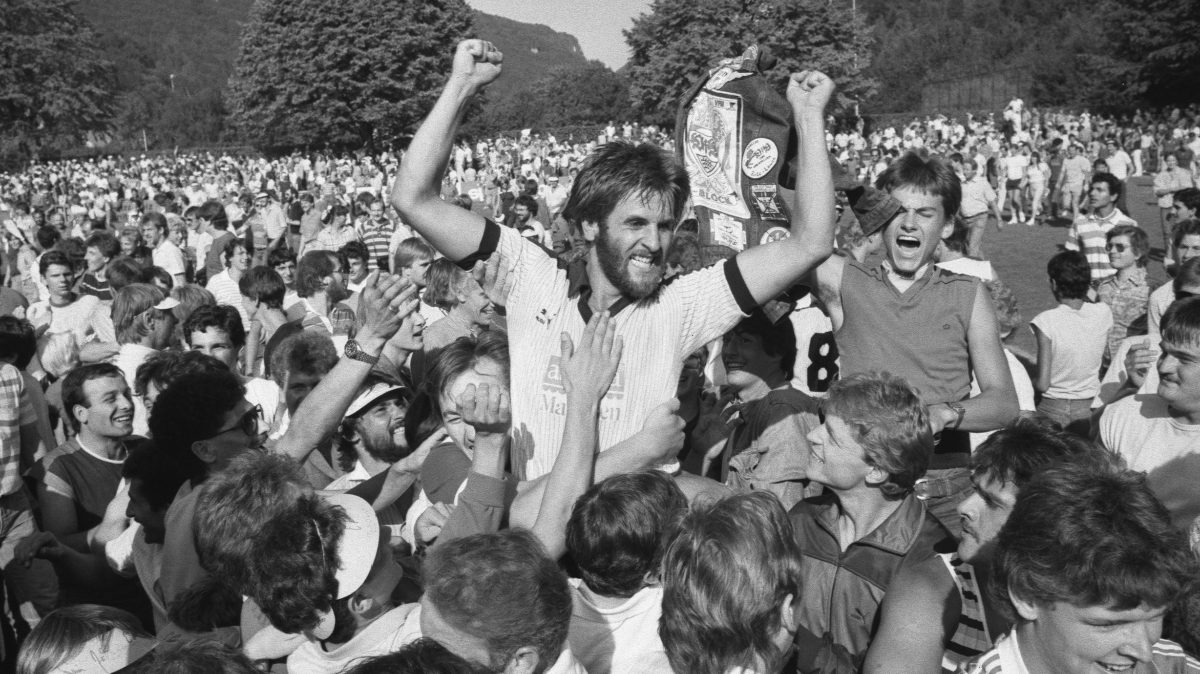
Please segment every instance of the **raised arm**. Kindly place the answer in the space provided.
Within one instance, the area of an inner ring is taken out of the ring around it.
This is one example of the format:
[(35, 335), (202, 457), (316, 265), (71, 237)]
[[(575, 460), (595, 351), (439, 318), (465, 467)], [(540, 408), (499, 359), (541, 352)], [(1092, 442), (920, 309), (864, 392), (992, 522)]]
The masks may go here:
[[(302, 462), (337, 426), (372, 368), (372, 364), (343, 355), (335, 366), (298, 408), (287, 431), (276, 445), (276, 450)], [(397, 277), (374, 271), (365, 283), (359, 306), (360, 326), (356, 338), (362, 351), (371, 356), (379, 356), (385, 344), (395, 333), (405, 318), (417, 308), (416, 287)]]
[(466, 40), (458, 44), (450, 77), (435, 105), (416, 133), (403, 159), (391, 191), (390, 202), (408, 223), (436, 249), (451, 260), (457, 261), (476, 253), (484, 231), (484, 219), (473, 212), (453, 206), (440, 198), (440, 185), (453, 149), (454, 136), (469, 103), (475, 94), (499, 76), (503, 55), (490, 43), (480, 40)]
[(566, 422), (560, 449), (548, 478), (540, 509), (532, 529), (551, 557), (556, 559), (566, 553), (566, 530), (571, 511), (576, 501), (592, 483), (592, 476), (597, 450), (599, 406), (615, 375), (620, 361), (623, 345), (607, 312), (594, 314), (585, 328), (577, 350), (566, 333), (561, 334), (562, 372), (567, 398)]
[(739, 254), (736, 260), (750, 294), (759, 305), (777, 296), (830, 257), (832, 252), (835, 220), (834, 185), (826, 147), (824, 115), (835, 85), (828, 76), (816, 71), (805, 71), (791, 76), (787, 91), (798, 138), (797, 180), (791, 226), (793, 235), (780, 241), (747, 249)]

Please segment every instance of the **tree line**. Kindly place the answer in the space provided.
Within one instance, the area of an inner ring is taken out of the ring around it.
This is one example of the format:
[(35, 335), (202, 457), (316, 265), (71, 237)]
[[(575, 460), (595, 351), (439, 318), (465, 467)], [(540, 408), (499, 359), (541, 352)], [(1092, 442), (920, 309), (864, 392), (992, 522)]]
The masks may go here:
[[(671, 124), (678, 99), (716, 60), (741, 53), (750, 43), (765, 46), (780, 64), (767, 75), (781, 85), (790, 70), (816, 66), (838, 80), (840, 107), (880, 112), (916, 111), (923, 84), (964, 72), (1017, 67), (1031, 75), (1033, 103), (1115, 111), (1192, 102), (1200, 69), (1200, 3), (1169, 0), (1068, 0), (1050, 4), (1030, 0), (689, 0), (655, 0), (625, 33), (631, 61), (616, 73), (596, 61), (556, 66), (534, 81), (479, 103), (464, 128), (477, 136), (515, 129), (585, 125), (632, 118), (645, 123)], [(131, 38), (106, 36), (103, 42), (79, 15), (73, 0), (11, 0), (0, 5), (0, 155), (30, 156), (78, 146), (84, 141), (139, 147), (151, 127), (155, 145), (239, 142), (271, 152), (300, 148), (353, 149), (403, 143), (432, 104), (447, 72), (453, 43), (474, 33), (473, 12), (463, 0), (338, 0), (257, 0), (253, 5), (224, 91), (181, 96), (161, 72), (135, 86), (121, 80), (138, 54), (129, 48)]]

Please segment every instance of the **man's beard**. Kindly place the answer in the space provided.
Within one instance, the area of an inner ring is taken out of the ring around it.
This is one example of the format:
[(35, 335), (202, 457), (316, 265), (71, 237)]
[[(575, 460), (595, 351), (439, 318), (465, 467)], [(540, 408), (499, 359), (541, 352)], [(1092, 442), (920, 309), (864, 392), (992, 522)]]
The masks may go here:
[(365, 435), (361, 438), (363, 447), (372, 458), (390, 464), (395, 463), (408, 456), (411, 452), (407, 446), (396, 443), (391, 435), (379, 434), (379, 437), (375, 438)]
[(663, 273), (663, 255), (661, 251), (654, 254), (659, 273), (653, 280), (641, 282), (634, 280), (629, 273), (628, 260), (622, 256), (620, 252), (611, 247), (604, 232), (601, 232), (596, 241), (597, 254), (601, 269), (608, 281), (625, 296), (638, 300), (645, 298), (655, 292), (660, 286)]

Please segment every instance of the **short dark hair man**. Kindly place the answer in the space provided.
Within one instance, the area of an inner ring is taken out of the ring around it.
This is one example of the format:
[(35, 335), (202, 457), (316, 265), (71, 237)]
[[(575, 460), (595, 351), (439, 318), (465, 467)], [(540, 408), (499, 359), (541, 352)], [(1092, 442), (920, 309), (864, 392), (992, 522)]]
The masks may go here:
[(1168, 509), (1175, 524), (1184, 529), (1200, 515), (1200, 496), (1195, 487), (1200, 478), (1200, 331), (1200, 298), (1185, 298), (1174, 302), (1163, 316), (1161, 352), (1157, 365), (1159, 380), (1157, 391), (1129, 396), (1109, 405), (1104, 411), (1099, 421), (1099, 439), (1107, 448), (1123, 457), (1131, 470), (1146, 471), (1149, 486)]
[(1149, 489), (1144, 475), (1107, 466), (1067, 464), (1042, 472), (1024, 487), (999, 535), (995, 563), (995, 583), (1015, 619), (1013, 629), (990, 649), (960, 669), (968, 674), (1016, 674), (1026, 672), (1071, 672), (1114, 671), (1190, 673), (1200, 671), (1200, 662), (1184, 653), (1177, 644), (1161, 638), (1163, 615), (1195, 580), (1198, 569), (1182, 532), (1172, 526), (1168, 514)]
[(1088, 196), (1089, 210), (1087, 214), (1076, 217), (1069, 230), (1065, 244), (1066, 249), (1083, 252), (1087, 257), (1092, 270), (1092, 280), (1096, 283), (1116, 273), (1110, 263), (1105, 247), (1107, 232), (1118, 225), (1130, 225), (1137, 227), (1138, 223), (1127, 216), (1115, 205), (1121, 193), (1121, 182), (1110, 173), (1094, 173), (1091, 178)]
[[(903, 378), (916, 390), (925, 405), (932, 432), (940, 437), (921, 490), (927, 506), (953, 533), (958, 521), (953, 509), (969, 489), (968, 461), (970, 453), (969, 433), (994, 430), (1014, 419), (1019, 412), (1015, 390), (1000, 342), (992, 299), (980, 280), (939, 269), (933, 261), (941, 240), (952, 233), (962, 197), (961, 183), (948, 162), (911, 151), (890, 164), (876, 181), (876, 188), (887, 193), (895, 213), (883, 225), (884, 260), (873, 267), (841, 256), (832, 256), (816, 269), (813, 288), (829, 314), (840, 356), (840, 376), (884, 370)], [(973, 373), (981, 393), (971, 397)]]
[(569, 636), (572, 651), (588, 671), (653, 671), (655, 660), (666, 670), (670, 670), (658, 631), (663, 589), (657, 580), (667, 542), (688, 509), (687, 499), (672, 479), (660, 471), (649, 470), (613, 476), (590, 487), (575, 503), (567, 526), (566, 547), (581, 577), (569, 580), (574, 601)]
[(873, 636), (879, 604), (896, 576), (908, 566), (922, 563), (934, 556), (934, 547), (950, 537), (913, 491), (930, 460), (933, 440), (925, 405), (907, 383), (893, 376), (860, 373), (835, 381), (822, 405), (823, 423), (810, 434), (809, 479), (826, 487), (826, 495), (800, 502), (789, 512), (803, 557), (801, 593), (797, 599), (800, 623), (796, 638), (799, 671), (858, 671)]
[(907, 566), (894, 579), (880, 609), (879, 625), (864, 664), (865, 671), (899, 674), (915, 672), (953, 671), (965, 660), (990, 648), (995, 638), (1011, 627), (1011, 620), (988, 587), (993, 574), (996, 539), (1022, 489), (1035, 476), (1053, 466), (1072, 463), (1112, 461), (1107, 452), (1076, 435), (1030, 420), (1020, 420), (992, 434), (974, 453), (971, 460), (973, 494), (957, 506), (964, 530), (955, 552), (938, 554), (919, 564)]

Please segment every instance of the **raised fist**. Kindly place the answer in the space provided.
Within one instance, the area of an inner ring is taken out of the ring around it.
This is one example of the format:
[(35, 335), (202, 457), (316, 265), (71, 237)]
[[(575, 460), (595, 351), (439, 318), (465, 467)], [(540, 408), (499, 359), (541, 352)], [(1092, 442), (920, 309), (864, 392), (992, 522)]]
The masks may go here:
[(458, 44), (454, 58), (452, 72), (452, 78), (462, 81), (473, 91), (480, 89), (492, 82), (500, 75), (503, 55), (492, 43), (477, 39), (463, 40)]
[(788, 84), (786, 95), (793, 109), (794, 113), (811, 112), (823, 113), (832, 96), (835, 86), (831, 78), (818, 71), (812, 70), (808, 70), (791, 74)]

